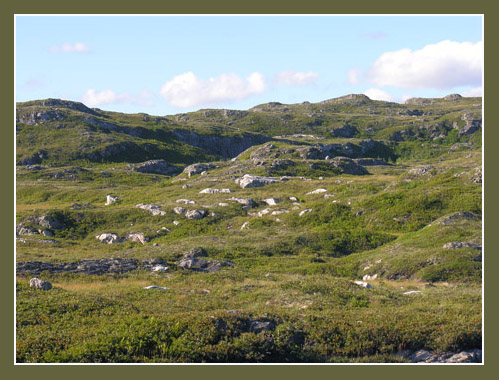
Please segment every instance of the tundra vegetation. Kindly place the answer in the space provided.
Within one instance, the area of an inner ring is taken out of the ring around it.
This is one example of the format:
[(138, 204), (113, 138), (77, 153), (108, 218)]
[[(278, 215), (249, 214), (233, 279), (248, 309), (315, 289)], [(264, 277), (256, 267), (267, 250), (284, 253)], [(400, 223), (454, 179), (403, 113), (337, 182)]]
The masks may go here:
[(164, 117), (103, 111), (72, 102), (54, 99), (17, 103), (16, 196), (16, 359), (18, 363), (63, 362), (101, 363), (242, 362), (375, 362), (478, 361), (482, 343), (482, 99), (451, 96), (440, 99), (411, 99), (402, 104), (371, 100), (363, 95), (350, 95), (317, 103), (286, 104), (268, 103), (243, 111), (210, 109)]

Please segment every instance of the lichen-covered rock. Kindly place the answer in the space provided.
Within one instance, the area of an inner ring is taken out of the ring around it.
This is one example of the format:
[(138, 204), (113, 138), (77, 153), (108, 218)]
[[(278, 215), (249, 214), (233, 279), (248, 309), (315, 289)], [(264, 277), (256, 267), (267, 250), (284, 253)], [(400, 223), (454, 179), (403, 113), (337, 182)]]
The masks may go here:
[(268, 199), (263, 199), (263, 203), (264, 201), (267, 205), (272, 206), (277, 205), (279, 202), (279, 200), (275, 198), (266, 198)]
[(469, 212), (466, 212), (460, 211), (444, 217), (437, 221), (436, 224), (449, 225), (456, 223), (461, 220), (467, 220), (465, 219), (474, 220), (479, 220), (478, 216), (475, 215)]
[(113, 233), (102, 233), (104, 234), (97, 235), (96, 238), (97, 239), (102, 243), (111, 244), (119, 243), (123, 241), (117, 234)]
[(46, 291), (51, 289), (52, 288), (52, 284), (50, 282), (36, 278), (32, 278), (29, 283), (30, 287), (37, 289), (45, 290)]
[(143, 209), (148, 211), (153, 215), (158, 215), (162, 216), (166, 215), (166, 212), (161, 210), (160, 207), (161, 206), (150, 204), (141, 204), (141, 203), (134, 206), (137, 208)]
[(423, 176), (427, 175), (428, 176), (433, 176), (436, 169), (434, 166), (430, 165), (425, 165), (423, 166), (411, 169), (407, 172), (409, 175), (418, 176)]
[(253, 199), (249, 198), (240, 198), (232, 197), (227, 200), (235, 201), (243, 205), (243, 207), (250, 208), (256, 207), (256, 204)]
[(203, 218), (207, 215), (206, 211), (202, 210), (190, 210), (185, 212), (184, 216), (188, 219), (194, 220), (198, 220)]
[(149, 241), (149, 239), (145, 237), (146, 236), (142, 233), (131, 233), (127, 235), (126, 240), (134, 242), (142, 243), (140, 244), (145, 245), (145, 243)]
[(248, 188), (261, 187), (265, 186), (269, 184), (277, 183), (281, 181), (281, 179), (276, 177), (266, 177), (246, 174), (241, 178), (237, 179), (236, 182), (242, 188)]

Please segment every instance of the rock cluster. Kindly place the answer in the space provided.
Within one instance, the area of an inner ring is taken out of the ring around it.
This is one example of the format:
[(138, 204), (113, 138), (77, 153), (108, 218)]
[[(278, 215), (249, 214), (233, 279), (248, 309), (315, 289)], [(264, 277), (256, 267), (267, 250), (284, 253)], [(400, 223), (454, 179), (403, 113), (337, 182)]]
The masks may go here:
[(247, 188), (262, 187), (271, 184), (281, 182), (281, 179), (276, 177), (266, 177), (246, 174), (241, 178), (237, 179), (236, 182), (242, 189)]
[(166, 212), (161, 210), (160, 207), (161, 206), (150, 204), (138, 204), (134, 207), (149, 211), (152, 215), (158, 215), (162, 216), (166, 215)]
[(234, 263), (230, 261), (211, 260), (201, 259), (199, 258), (208, 256), (206, 252), (203, 248), (196, 248), (191, 250), (186, 254), (183, 257), (177, 264), (181, 269), (188, 270), (199, 272), (211, 273), (220, 271), (224, 267), (233, 267)]
[(187, 174), (189, 178), (193, 176), (193, 175), (200, 174), (205, 171), (214, 167), (214, 165), (210, 163), (198, 163), (187, 166), (183, 171), (183, 173)]

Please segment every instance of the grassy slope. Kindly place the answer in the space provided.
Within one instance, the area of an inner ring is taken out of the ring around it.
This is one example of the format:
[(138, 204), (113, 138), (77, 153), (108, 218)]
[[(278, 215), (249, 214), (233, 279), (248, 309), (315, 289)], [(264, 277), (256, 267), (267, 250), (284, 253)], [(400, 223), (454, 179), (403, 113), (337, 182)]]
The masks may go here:
[[(50, 292), (37, 292), (28, 287), (29, 276), (18, 276), (17, 352), (19, 361), (90, 361), (188, 361), (293, 361), (394, 361), (392, 354), (402, 349), (461, 350), (481, 346), (481, 263), (474, 260), (479, 252), (473, 249), (445, 250), (443, 244), (456, 241), (481, 242), (481, 220), (463, 220), (445, 227), (434, 222), (459, 210), (481, 215), (481, 186), (470, 181), (476, 167), (481, 166), (481, 150), (474, 136), (462, 140), (475, 139), (475, 149), (448, 153), (452, 141), (442, 143), (437, 159), (405, 142), (412, 151), (394, 165), (369, 167), (370, 176), (329, 175), (307, 181), (297, 179), (260, 188), (241, 189), (233, 180), (244, 173), (265, 174), (264, 168), (252, 165), (247, 152), (238, 162), (220, 162), (206, 175), (169, 177), (129, 172), (125, 164), (93, 164), (71, 177), (61, 167), (35, 171), (17, 170), (17, 212), (19, 222), (31, 215), (58, 213), (71, 221), (83, 214), (83, 219), (55, 235), (56, 245), (39, 242), (48, 238), (29, 237), (26, 243), (17, 242), (17, 260), (64, 261), (106, 257), (163, 258), (171, 269), (166, 275), (138, 271), (123, 275), (41, 275), (55, 286)], [(212, 274), (191, 273), (175, 269), (177, 260), (191, 248), (200, 246), (206, 248), (210, 258), (233, 260), (235, 268)], [(224, 208), (217, 205), (231, 197), (251, 197), (258, 202), (257, 212), (268, 207), (261, 200), (274, 196), (282, 202), (271, 208), (291, 211), (277, 216), (251, 217), (236, 202)], [(100, 244), (94, 235), (105, 232), (143, 232), (153, 238), (162, 226), (172, 231), (142, 246), (136, 243)], [(185, 208), (204, 208), (219, 215), (192, 222), (172, 212), (178, 198), (194, 199), (198, 204)], [(274, 330), (257, 334), (247, 332), (252, 319), (267, 318), (278, 325)], [(138, 203), (159, 204), (168, 214), (156, 217), (133, 207)], [(366, 274), (378, 274), (371, 291), (351, 283)], [(429, 176), (410, 176), (408, 170), (428, 163), (436, 167)], [(234, 189), (234, 194), (198, 194), (206, 187)], [(68, 208), (75, 203), (89, 202), (95, 207), (77, 212)], [(106, 194), (118, 195), (119, 203), (104, 207)], [(326, 199), (322, 194), (306, 195), (319, 187), (335, 195)], [(168, 286), (168, 291), (146, 291), (144, 285)], [(314, 211), (301, 217), (297, 213), (309, 207)], [(421, 294), (403, 295), (407, 290), (421, 290)], [(295, 211), (290, 196), (300, 199)]]

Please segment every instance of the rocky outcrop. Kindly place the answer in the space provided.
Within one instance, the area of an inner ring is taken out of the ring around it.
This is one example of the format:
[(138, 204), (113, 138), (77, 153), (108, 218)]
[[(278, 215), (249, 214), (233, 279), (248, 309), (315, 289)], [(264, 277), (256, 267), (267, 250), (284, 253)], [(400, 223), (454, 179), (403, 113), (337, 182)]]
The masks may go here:
[(252, 133), (242, 133), (237, 135), (229, 136), (205, 135), (201, 135), (191, 131), (180, 129), (173, 130), (174, 137), (186, 144), (201, 148), (210, 154), (213, 154), (225, 158), (231, 158), (236, 156), (251, 146), (262, 144), (272, 139), (270, 137)]
[(185, 270), (189, 270), (199, 272), (211, 273), (220, 271), (224, 267), (233, 267), (234, 263), (230, 261), (208, 260), (196, 258), (186, 258), (177, 263), (177, 266)]
[(442, 218), (436, 222), (436, 224), (449, 225), (451, 225), (462, 220), (479, 220), (478, 216), (475, 215), (471, 213), (467, 212), (460, 211)]
[(266, 177), (246, 174), (241, 178), (237, 179), (236, 182), (242, 188), (248, 188), (261, 187), (265, 186), (269, 184), (281, 182), (281, 179), (276, 177)]
[(446, 352), (432, 352), (422, 349), (417, 351), (412, 351), (408, 350), (399, 353), (397, 356), (402, 357), (413, 363), (482, 363), (482, 349), (473, 349), (456, 353)]
[(177, 167), (171, 165), (161, 158), (156, 160), (150, 160), (136, 165), (132, 170), (136, 172), (156, 174), (167, 175), (179, 172), (178, 171)]
[(481, 251), (483, 249), (482, 248), (481, 244), (472, 243), (468, 242), (452, 242), (444, 244), (443, 248), (446, 249), (452, 249), (469, 248), (476, 249)]
[(199, 174), (209, 169), (214, 168), (214, 165), (210, 163), (197, 163), (187, 166), (183, 171), (183, 173), (187, 174), (189, 178), (194, 175)]
[(341, 174), (360, 175), (365, 175), (369, 173), (364, 167), (355, 163), (352, 159), (345, 157), (336, 157), (327, 162), (332, 166), (332, 167), (338, 169)]
[(358, 134), (359, 132), (355, 126), (351, 126), (351, 125), (346, 124), (342, 126), (343, 127), (333, 129), (332, 132), (335, 137), (351, 138)]
[(42, 161), (48, 158), (49, 156), (46, 150), (40, 150), (29, 157), (21, 160), (16, 163), (18, 165), (34, 165), (42, 163)]
[(428, 106), (433, 104), (434, 103), (434, 99), (428, 98), (412, 98), (405, 100), (403, 104), (407, 105), (424, 106)]
[(117, 234), (113, 233), (104, 233), (94, 236), (102, 243), (108, 244), (112, 244), (119, 243), (124, 241), (124, 239), (120, 238)]
[(36, 289), (44, 290), (46, 291), (51, 289), (52, 288), (52, 284), (50, 282), (36, 278), (32, 278), (31, 280), (30, 278), (29, 286)]
[(443, 97), (444, 100), (450, 101), (454, 101), (462, 99), (462, 96), (459, 94), (450, 94), (448, 95)]

